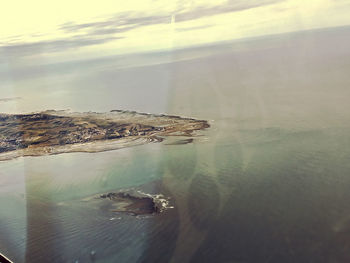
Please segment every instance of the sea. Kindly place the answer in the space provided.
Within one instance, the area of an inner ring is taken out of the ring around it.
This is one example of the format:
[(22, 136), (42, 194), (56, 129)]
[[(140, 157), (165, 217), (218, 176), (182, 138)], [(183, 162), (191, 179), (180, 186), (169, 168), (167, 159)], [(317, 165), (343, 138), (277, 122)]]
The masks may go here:
[[(33, 112), (50, 109), (83, 112), (105, 112), (117, 109), (176, 115), (208, 120), (210, 128), (197, 132), (192, 143), (183, 144), (162, 142), (98, 153), (70, 153), (48, 156), (19, 158), (0, 162), (0, 252), (15, 262), (72, 262), (117, 262), (184, 263), (188, 262), (257, 263), (349, 263), (350, 258), (350, 26), (252, 38), (184, 49), (104, 57), (47, 64), (44, 60), (22, 65), (8, 58), (0, 63), (0, 98), (13, 98), (6, 101), (0, 101), (0, 112), (7, 113)], [(162, 194), (169, 202), (169, 208), (157, 215), (139, 216), (113, 212), (88, 200), (93, 196), (125, 189), (133, 189), (152, 194)]]

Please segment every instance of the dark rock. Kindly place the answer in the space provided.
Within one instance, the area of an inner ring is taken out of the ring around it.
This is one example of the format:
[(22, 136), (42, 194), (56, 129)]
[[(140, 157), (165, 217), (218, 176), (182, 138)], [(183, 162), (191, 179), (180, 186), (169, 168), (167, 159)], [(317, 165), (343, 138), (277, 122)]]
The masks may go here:
[(100, 195), (100, 198), (104, 199), (108, 199), (114, 202), (119, 203), (124, 205), (117, 208), (114, 212), (123, 212), (135, 215), (152, 214), (161, 212), (161, 203), (156, 202), (154, 198), (150, 196), (134, 194), (126, 192), (117, 192), (115, 193), (111, 192), (109, 193)]

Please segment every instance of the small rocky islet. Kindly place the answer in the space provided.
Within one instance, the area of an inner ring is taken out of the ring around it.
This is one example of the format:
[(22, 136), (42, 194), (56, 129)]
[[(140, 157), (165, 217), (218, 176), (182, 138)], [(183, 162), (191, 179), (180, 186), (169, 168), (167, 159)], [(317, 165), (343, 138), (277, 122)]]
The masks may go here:
[(109, 200), (115, 206), (111, 210), (111, 212), (125, 213), (137, 216), (137, 215), (158, 214), (164, 211), (167, 207), (168, 201), (161, 196), (145, 194), (138, 192), (111, 192), (106, 194), (102, 194), (97, 198)]

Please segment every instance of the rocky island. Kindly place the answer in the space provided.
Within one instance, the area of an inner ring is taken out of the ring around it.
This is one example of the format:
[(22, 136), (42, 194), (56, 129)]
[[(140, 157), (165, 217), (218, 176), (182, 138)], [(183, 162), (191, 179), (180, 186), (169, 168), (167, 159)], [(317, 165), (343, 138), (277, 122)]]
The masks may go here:
[[(192, 137), (193, 132), (210, 127), (207, 121), (168, 115), (158, 115), (128, 111), (116, 110), (106, 113), (96, 113), (92, 112), (84, 113), (75, 113), (64, 111), (55, 111), (51, 110), (37, 113), (25, 114), (0, 114), (0, 160), (6, 160), (22, 156), (38, 156), (48, 154), (57, 154), (67, 152), (94, 152), (112, 150), (129, 146), (138, 145), (150, 142), (161, 141), (168, 136), (181, 136)], [(191, 138), (186, 141), (192, 142)]]
[(108, 200), (113, 203), (110, 204), (113, 208), (110, 209), (111, 212), (126, 213), (133, 215), (137, 215), (156, 214), (160, 213), (167, 208), (168, 201), (165, 199), (158, 196), (154, 196), (138, 192), (125, 191), (127, 192), (112, 192), (105, 194), (100, 194), (99, 198)]

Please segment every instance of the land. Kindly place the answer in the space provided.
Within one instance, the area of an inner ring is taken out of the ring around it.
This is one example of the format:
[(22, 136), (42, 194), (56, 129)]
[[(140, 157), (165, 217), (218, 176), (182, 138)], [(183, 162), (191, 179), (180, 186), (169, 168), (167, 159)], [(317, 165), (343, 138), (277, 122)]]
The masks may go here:
[(180, 142), (192, 142), (193, 132), (210, 127), (206, 120), (199, 120), (169, 115), (158, 115), (128, 111), (114, 110), (107, 113), (96, 113), (92, 112), (84, 113), (75, 113), (64, 111), (52, 111), (26, 114), (0, 114), (0, 160), (6, 160), (22, 156), (36, 156), (69, 152), (96, 152), (110, 150), (153, 142), (159, 142), (164, 140), (168, 136), (180, 136), (191, 137), (189, 138)]
[(112, 202), (113, 208), (110, 212), (127, 213), (133, 215), (137, 215), (156, 214), (161, 213), (165, 208), (164, 201), (153, 196), (144, 194), (128, 192), (112, 192), (105, 194), (101, 194), (99, 198), (109, 200)]

